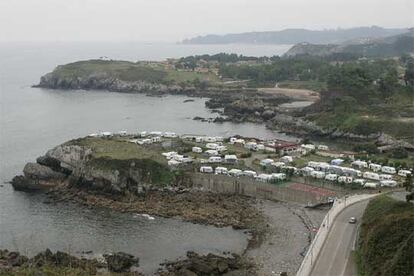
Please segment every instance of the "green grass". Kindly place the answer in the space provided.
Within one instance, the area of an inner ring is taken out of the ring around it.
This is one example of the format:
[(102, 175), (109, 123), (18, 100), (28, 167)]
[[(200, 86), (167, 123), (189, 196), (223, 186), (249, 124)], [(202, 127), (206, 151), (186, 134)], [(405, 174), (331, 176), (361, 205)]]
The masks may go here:
[(145, 81), (153, 83), (168, 83), (172, 82), (177, 84), (185, 82), (191, 82), (198, 78), (201, 81), (207, 81), (211, 83), (216, 83), (220, 81), (214, 73), (201, 73), (186, 71), (181, 71), (170, 69), (166, 69), (160, 64), (148, 64), (141, 62), (133, 63), (135, 62), (106, 60), (88, 60), (84, 61), (80, 61), (59, 66), (51, 73), (61, 79), (70, 80), (76, 78), (84, 78), (96, 75), (104, 75), (112, 78), (116, 78), (125, 81)]
[(362, 275), (396, 275), (403, 276), (414, 275), (414, 204), (395, 200), (385, 195), (372, 199), (367, 207), (363, 216), (359, 239), (359, 248), (357, 254), (359, 258), (359, 269)]

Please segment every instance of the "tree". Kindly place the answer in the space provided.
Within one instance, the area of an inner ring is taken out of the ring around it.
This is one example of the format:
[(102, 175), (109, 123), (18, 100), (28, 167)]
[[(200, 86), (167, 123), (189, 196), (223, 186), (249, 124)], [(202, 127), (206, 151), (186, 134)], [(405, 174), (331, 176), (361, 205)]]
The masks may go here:
[(407, 86), (413, 87), (414, 85), (414, 63), (413, 61), (409, 61), (411, 62), (408, 62), (404, 77), (405, 82)]
[(410, 194), (406, 195), (406, 201), (408, 202), (414, 199), (414, 191), (413, 193), (414, 185), (413, 180), (411, 174), (408, 174), (403, 184), (403, 185), (408, 193)]

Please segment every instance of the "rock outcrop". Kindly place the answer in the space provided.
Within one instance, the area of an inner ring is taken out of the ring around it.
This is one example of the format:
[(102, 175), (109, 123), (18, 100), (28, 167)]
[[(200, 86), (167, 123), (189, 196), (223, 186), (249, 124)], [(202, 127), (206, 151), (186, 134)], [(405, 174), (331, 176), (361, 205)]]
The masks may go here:
[(135, 256), (122, 252), (118, 252), (113, 254), (108, 255), (104, 255), (106, 262), (107, 262), (108, 270), (112, 272), (125, 272), (130, 271), (131, 267), (134, 266), (138, 266), (139, 262), (139, 259), (134, 257)]

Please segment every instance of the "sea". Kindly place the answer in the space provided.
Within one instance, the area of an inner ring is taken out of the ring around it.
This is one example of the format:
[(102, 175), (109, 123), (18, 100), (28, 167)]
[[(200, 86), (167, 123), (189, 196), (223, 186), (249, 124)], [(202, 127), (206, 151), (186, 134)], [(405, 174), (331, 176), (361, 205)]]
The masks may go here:
[(267, 129), (262, 125), (249, 123), (237, 124), (228, 122), (220, 124), (203, 122), (192, 120), (196, 116), (209, 118), (215, 116), (205, 106), (205, 98), (195, 98), (190, 102), (184, 102), (188, 97), (182, 96), (150, 97), (140, 94), (131, 94), (101, 91), (67, 91), (32, 88), (44, 74), (51, 71), (59, 65), (80, 60), (104, 58), (134, 61), (143, 60), (160, 60), (198, 54), (234, 53), (252, 56), (264, 56), (281, 55), (289, 49), (292, 45), (186, 45), (171, 43), (115, 42), (12, 42), (0, 44), (0, 248), (19, 251), (30, 256), (48, 248), (81, 255), (88, 251), (89, 256), (99, 256), (106, 253), (121, 251), (140, 257), (140, 271), (151, 274), (156, 271), (160, 263), (185, 257), (185, 253), (190, 250), (203, 254), (229, 252), (241, 253), (246, 248), (249, 235), (239, 230), (194, 224), (182, 221), (178, 218), (157, 218), (153, 220), (134, 214), (122, 214), (104, 209), (88, 209), (72, 204), (44, 204), (44, 195), (14, 191), (8, 183), (14, 176), (20, 174), (25, 164), (31, 162), (51, 148), (65, 141), (101, 131), (116, 131), (125, 130), (132, 133), (143, 131), (171, 131), (180, 134), (203, 134), (225, 136), (237, 134), (251, 137), (266, 138), (296, 139), (281, 133)]

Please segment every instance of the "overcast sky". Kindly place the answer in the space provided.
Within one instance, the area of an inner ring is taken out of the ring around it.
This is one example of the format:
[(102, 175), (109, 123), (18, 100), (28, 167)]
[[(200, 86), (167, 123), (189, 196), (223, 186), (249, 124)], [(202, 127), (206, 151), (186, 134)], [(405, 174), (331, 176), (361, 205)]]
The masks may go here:
[(77, 41), (90, 40), (143, 41), (178, 41), (187, 37), (213, 33), (218, 34), (253, 31), (280, 30), (286, 28), (302, 28), (315, 29), (377, 25), (387, 27), (412, 27), (414, 23), (414, 0), (408, 0), (222, 0), (0, 0), (0, 41)]

